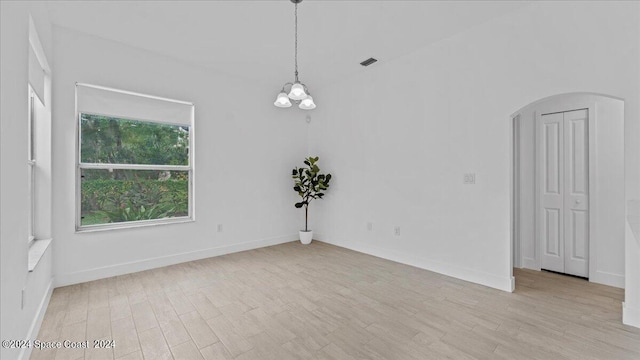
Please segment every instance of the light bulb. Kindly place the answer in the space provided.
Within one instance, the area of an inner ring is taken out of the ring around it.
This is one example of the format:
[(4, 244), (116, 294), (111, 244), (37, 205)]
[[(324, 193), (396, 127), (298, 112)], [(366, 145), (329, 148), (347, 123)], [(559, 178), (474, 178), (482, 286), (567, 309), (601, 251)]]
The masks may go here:
[(304, 89), (303, 85), (298, 82), (296, 82), (296, 83), (292, 85), (290, 92), (289, 91), (288, 97), (293, 100), (301, 100), (306, 99), (307, 95)]
[(312, 97), (310, 96), (306, 96), (308, 97), (303, 100), (302, 100), (299, 106), (300, 109), (307, 110), (315, 109), (316, 107)]
[(279, 93), (276, 100), (273, 104), (277, 107), (286, 108), (293, 106), (292, 105), (290, 101), (289, 98), (285, 92), (280, 92), (282, 93)]

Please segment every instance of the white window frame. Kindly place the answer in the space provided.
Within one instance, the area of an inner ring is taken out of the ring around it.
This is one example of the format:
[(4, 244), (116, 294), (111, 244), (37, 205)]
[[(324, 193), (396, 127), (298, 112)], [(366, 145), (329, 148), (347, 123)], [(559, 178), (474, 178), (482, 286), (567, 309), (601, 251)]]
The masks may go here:
[[(195, 169), (194, 158), (195, 148), (194, 103), (123, 90), (88, 84), (76, 83), (76, 87), (81, 86), (122, 93), (130, 95), (182, 104), (191, 106), (191, 116), (189, 128), (189, 144), (188, 165), (157, 165), (125, 164), (81, 163), (81, 151), (82, 137), (81, 118), (82, 114), (114, 117), (107, 114), (100, 114), (78, 111), (77, 90), (76, 94), (76, 117), (77, 121), (76, 138), (76, 232), (85, 232), (132, 228), (189, 222), (196, 221), (194, 212), (195, 206), (194, 185)], [(81, 190), (82, 172), (85, 169), (112, 170), (118, 169), (129, 170), (184, 171), (188, 172), (188, 215), (184, 216), (159, 219), (88, 225), (81, 225), (82, 216), (81, 199)], [(121, 116), (120, 118), (129, 120), (150, 122), (165, 125), (184, 126), (184, 124), (175, 124), (139, 118)]]
[(37, 166), (35, 145), (36, 147), (35, 120), (35, 102), (36, 94), (30, 84), (28, 86), (28, 104), (29, 108), (28, 113), (28, 134), (27, 143), (28, 149), (27, 154), (28, 176), (28, 227), (28, 237), (27, 239), (29, 247), (35, 241), (36, 197), (36, 174)]

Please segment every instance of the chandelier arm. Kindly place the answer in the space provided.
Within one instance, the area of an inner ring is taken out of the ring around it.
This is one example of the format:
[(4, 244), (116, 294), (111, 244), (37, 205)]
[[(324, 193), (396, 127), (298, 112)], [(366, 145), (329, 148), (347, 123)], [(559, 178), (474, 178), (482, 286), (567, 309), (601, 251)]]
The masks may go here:
[(293, 86), (293, 83), (292, 82), (288, 82), (284, 84), (281, 91), (284, 92), (286, 92), (285, 89), (287, 85), (292, 86)]

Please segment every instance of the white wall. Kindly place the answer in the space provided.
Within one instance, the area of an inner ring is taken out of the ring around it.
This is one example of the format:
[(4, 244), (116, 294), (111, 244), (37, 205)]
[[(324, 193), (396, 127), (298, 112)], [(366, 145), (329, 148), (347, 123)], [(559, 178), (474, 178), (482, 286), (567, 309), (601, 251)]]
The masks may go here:
[[(58, 286), (246, 249), (295, 240), (303, 215), (293, 207), (296, 195), (291, 189), (290, 169), (307, 153), (304, 113), (296, 109), (277, 109), (272, 104), (278, 88), (196, 68), (172, 59), (103, 39), (54, 26), (54, 119), (53, 142), (54, 170), (54, 269)], [(75, 82), (82, 82), (193, 102), (195, 106), (195, 222), (142, 228), (80, 233), (74, 232), (75, 196), (75, 148), (76, 126), (74, 103)], [(216, 233), (216, 224), (223, 224), (223, 232)]]
[[(505, 290), (510, 290), (510, 114), (533, 101), (560, 93), (579, 92), (603, 93), (625, 99), (626, 198), (639, 198), (640, 168), (637, 162), (640, 106), (638, 83), (638, 2), (540, 2), (393, 61), (382, 59), (364, 72), (317, 93), (326, 105), (317, 109), (311, 127), (311, 153), (319, 155), (324, 167), (335, 174), (334, 185), (325, 201), (315, 205), (317, 229), (325, 241), (419, 266)], [(462, 185), (463, 173), (476, 173), (476, 185)], [(401, 237), (393, 236), (394, 225), (401, 225)], [(373, 232), (366, 231), (367, 221), (373, 222)], [(627, 289), (640, 286), (627, 282)], [(640, 301), (632, 300), (636, 308)]]
[[(631, 224), (627, 223), (626, 229), (625, 256), (625, 301), (623, 305), (623, 323), (635, 326), (640, 328), (640, 260), (640, 234), (631, 230)], [(632, 215), (634, 220), (640, 219), (640, 212)]]
[[(1, 18), (0, 23), (0, 74), (1, 80), (0, 97), (1, 106), (0, 113), (0, 165), (0, 216), (1, 316), (0, 338), (3, 340), (32, 338), (36, 336), (52, 287), (52, 254), (49, 248), (33, 272), (28, 272), (27, 215), (28, 174), (27, 170), (28, 82), (29, 18), (31, 14), (47, 59), (51, 61), (51, 29), (44, 3), (36, 1), (18, 3), (2, 1), (0, 5)], [(18, 349), (7, 349), (3, 347), (0, 352), (0, 359), (15, 359), (21, 356), (27, 357), (30, 351)], [(48, 223), (40, 223), (37, 231), (46, 237)], [(50, 118), (50, 105), (46, 106), (44, 120)], [(47, 199), (40, 204), (46, 216)], [(22, 289), (25, 293), (25, 305), (21, 307)], [(45, 91), (47, 99), (50, 95), (50, 83)]]
[[(629, 127), (626, 133), (633, 143), (633, 146), (629, 146), (629, 140), (626, 141), (627, 149), (626, 153), (627, 187), (626, 186), (628, 200), (627, 215), (628, 222), (625, 230), (626, 234), (625, 249), (625, 302), (623, 305), (623, 322), (640, 328), (640, 207), (640, 140), (640, 120), (637, 116), (637, 121), (634, 127)], [(636, 86), (640, 88), (640, 71), (636, 73)], [(636, 25), (636, 31), (640, 34), (640, 20)], [(640, 19), (640, 5), (635, 11)], [(640, 48), (640, 35), (636, 40), (638, 48)], [(640, 98), (640, 94), (636, 97)]]
[(565, 94), (541, 100), (518, 111), (520, 128), (519, 163), (520, 178), (519, 196), (520, 202), (518, 211), (520, 228), (519, 237), (523, 267), (541, 270), (540, 245), (535, 243), (535, 154), (535, 118), (543, 109), (567, 110), (590, 107), (596, 111), (590, 115), (590, 123), (595, 126), (589, 129), (594, 141), (589, 145), (595, 156), (588, 162), (595, 172), (595, 177), (589, 188), (595, 191), (589, 195), (592, 229), (589, 240), (590, 248), (589, 281), (624, 288), (625, 228), (624, 159), (624, 102), (620, 100), (591, 94)]

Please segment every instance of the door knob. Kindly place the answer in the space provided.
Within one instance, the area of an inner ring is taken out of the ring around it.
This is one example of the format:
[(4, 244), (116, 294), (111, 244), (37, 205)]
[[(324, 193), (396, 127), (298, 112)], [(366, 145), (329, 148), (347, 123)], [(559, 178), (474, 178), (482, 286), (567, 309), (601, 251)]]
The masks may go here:
[(577, 204), (580, 204), (581, 202), (581, 200), (575, 200), (576, 205)]

